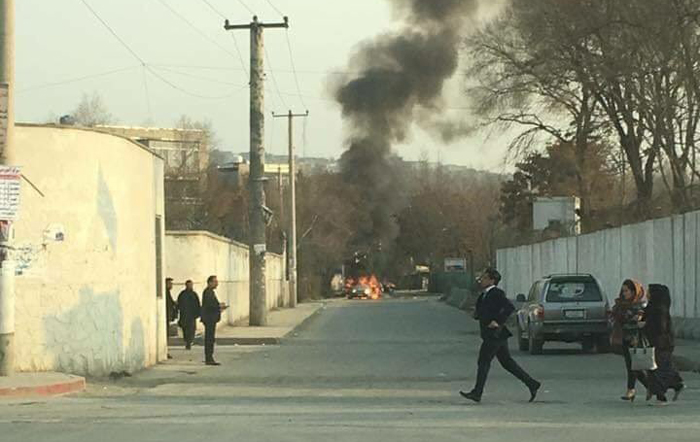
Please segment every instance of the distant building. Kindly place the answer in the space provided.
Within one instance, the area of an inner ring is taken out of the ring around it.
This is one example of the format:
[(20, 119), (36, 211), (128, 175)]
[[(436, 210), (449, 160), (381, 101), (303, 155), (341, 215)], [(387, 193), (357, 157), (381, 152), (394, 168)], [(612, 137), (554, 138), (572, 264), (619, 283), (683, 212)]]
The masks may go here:
[(580, 210), (580, 199), (577, 197), (549, 197), (551, 198), (537, 197), (533, 204), (533, 226), (534, 230), (539, 231), (556, 228), (565, 231), (561, 233), (577, 235), (581, 233), (579, 212)]
[(209, 165), (209, 141), (207, 131), (196, 129), (161, 128), (117, 126), (99, 126), (95, 129), (129, 138), (146, 146), (165, 160), (165, 185), (166, 219), (168, 229), (188, 230), (197, 227), (195, 220), (203, 204), (202, 195), (207, 187), (207, 172)]

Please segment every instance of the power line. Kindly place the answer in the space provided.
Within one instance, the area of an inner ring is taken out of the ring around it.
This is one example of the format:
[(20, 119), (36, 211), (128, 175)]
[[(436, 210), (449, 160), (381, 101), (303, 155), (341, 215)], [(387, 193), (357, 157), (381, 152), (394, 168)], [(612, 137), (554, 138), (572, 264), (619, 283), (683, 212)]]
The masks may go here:
[(189, 78), (206, 81), (219, 84), (230, 86), (234, 86), (238, 88), (245, 88), (249, 85), (243, 85), (211, 78), (199, 75), (192, 74), (179, 71), (170, 67), (154, 65), (150, 65), (151, 68), (156, 69), (162, 70)]
[(272, 0), (265, 0), (268, 4), (271, 7), (278, 13), (282, 16), (284, 17), (285, 15), (270, 1)]
[(143, 66), (142, 64), (137, 66), (133, 66), (116, 69), (108, 71), (79, 77), (56, 82), (53, 82), (22, 89), (17, 92), (19, 94), (27, 92), (30, 92), (47, 88), (69, 84), (78, 82), (90, 79), (102, 77), (112, 75), (118, 73), (129, 71)]
[(235, 94), (237, 90), (225, 96), (207, 96), (191, 92), (177, 85), (160, 74), (150, 66), (113, 30), (105, 20), (101, 18), (97, 12), (88, 4), (86, 0), (80, 0), (91, 12), (100, 23), (131, 53), (151, 75), (174, 89), (191, 96), (204, 99), (218, 99), (227, 98)]
[[(280, 91), (280, 89), (276, 79), (276, 77), (272, 71), (270, 71), (271, 77), (277, 93), (282, 104), (285, 109), (289, 108), (288, 107), (288, 106)], [(272, 68), (269, 56), (267, 51), (265, 47), (264, 52), (267, 63), (270, 68)]]
[(239, 3), (248, 10), (251, 14), (255, 15), (255, 13), (246, 3), (241, 0), (238, 0)]
[[(244, 72), (247, 78), (248, 72), (241, 51), (236, 38), (234, 34), (230, 33), (232, 40), (233, 40), (238, 59)], [(202, 0), (214, 13), (218, 15), (222, 18), (226, 20), (228, 18), (222, 12), (215, 7), (207, 0)]]
[(225, 47), (212, 38), (202, 31), (186, 18), (163, 0), (158, 0), (160, 4), (161, 4), (165, 7), (197, 33), (203, 38), (213, 44), (226, 53), (234, 58), (237, 58), (237, 56), (231, 52)]
[(94, 15), (97, 20), (101, 22), (106, 29), (135, 57), (142, 65), (146, 64), (144, 60), (123, 40), (119, 36), (99, 15), (89, 4), (86, 0), (80, 0), (90, 11)]
[(147, 105), (148, 113), (148, 118), (153, 119), (151, 102), (150, 97), (147, 78), (146, 67), (142, 65), (142, 73), (145, 93)]
[(241, 90), (248, 87), (247, 85), (239, 88), (235, 90), (228, 94), (220, 96), (209, 96), (191, 92), (181, 87), (164, 77), (160, 74), (154, 69), (147, 65), (146, 67), (150, 73), (161, 81), (168, 85), (172, 88), (190, 96), (203, 99), (214, 100), (229, 98), (234, 95)]
[(287, 30), (286, 34), (287, 45), (289, 52), (292, 69), (294, 76), (296, 86), (302, 106), (306, 109), (308, 109), (302, 95), (295, 66), (293, 54), (290, 40), (289, 35), (289, 31)]

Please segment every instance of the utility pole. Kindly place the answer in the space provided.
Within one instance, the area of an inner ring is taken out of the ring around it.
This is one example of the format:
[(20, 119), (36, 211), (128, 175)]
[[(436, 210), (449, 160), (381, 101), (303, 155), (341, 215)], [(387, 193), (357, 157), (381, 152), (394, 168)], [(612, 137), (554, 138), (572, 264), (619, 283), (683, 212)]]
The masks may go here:
[[(14, 58), (15, 52), (14, 33), (15, 4), (14, 0), (3, 0), (0, 9), (0, 157), (0, 166), (10, 166), (14, 161)], [(13, 234), (11, 220), (2, 220), (0, 226), (0, 376), (10, 376), (14, 374), (15, 297), (14, 288), (15, 264), (11, 255)]]
[(264, 105), (263, 32), (264, 28), (288, 28), (288, 18), (284, 17), (284, 23), (267, 24), (258, 21), (258, 17), (254, 16), (251, 24), (241, 25), (231, 25), (227, 19), (223, 28), (227, 30), (249, 30), (251, 38), (250, 63), (250, 166), (249, 182), (250, 204), (249, 223), (250, 227), (249, 264), (250, 304), (249, 325), (254, 326), (263, 326), (267, 325), (266, 267), (265, 263), (266, 245), (266, 217), (269, 217), (270, 211), (265, 205), (264, 176), (265, 150), (263, 142), (264, 134)]
[(288, 140), (289, 172), (290, 190), (289, 209), (290, 219), (288, 237), (290, 242), (288, 252), (290, 307), (296, 307), (298, 299), (297, 280), (297, 247), (296, 242), (297, 238), (296, 219), (296, 172), (295, 149), (293, 141), (293, 118), (306, 118), (309, 114), (308, 110), (303, 114), (294, 114), (291, 110), (286, 114), (275, 114), (273, 111), (273, 118), (288, 118)]

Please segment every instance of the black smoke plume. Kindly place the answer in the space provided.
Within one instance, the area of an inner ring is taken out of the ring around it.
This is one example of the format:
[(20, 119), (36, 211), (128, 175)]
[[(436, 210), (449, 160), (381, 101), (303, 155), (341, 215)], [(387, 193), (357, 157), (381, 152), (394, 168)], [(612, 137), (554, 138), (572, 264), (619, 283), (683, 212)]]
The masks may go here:
[(459, 64), (459, 44), (466, 24), (478, 5), (478, 0), (391, 0), (396, 10), (405, 21), (405, 26), (398, 32), (380, 35), (373, 40), (363, 43), (349, 62), (349, 73), (335, 87), (335, 98), (341, 104), (343, 115), (350, 129), (347, 151), (342, 155), (340, 162), (342, 176), (347, 183), (356, 187), (362, 196), (370, 223), (359, 226), (353, 247), (370, 247), (378, 242), (386, 244), (395, 238), (396, 226), (392, 214), (396, 212), (403, 198), (400, 177), (400, 162), (392, 152), (392, 145), (405, 140), (412, 125), (416, 123), (433, 131), (447, 141), (458, 134), (458, 126), (442, 122), (438, 117), (424, 118), (426, 110), (439, 112), (444, 85), (455, 73)]

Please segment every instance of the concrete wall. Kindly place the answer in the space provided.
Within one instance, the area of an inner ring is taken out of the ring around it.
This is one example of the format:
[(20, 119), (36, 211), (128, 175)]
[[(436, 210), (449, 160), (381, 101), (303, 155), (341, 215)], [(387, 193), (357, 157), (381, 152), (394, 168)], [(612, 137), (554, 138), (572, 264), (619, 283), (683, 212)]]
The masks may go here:
[[(249, 317), (249, 255), (247, 246), (207, 232), (166, 232), (166, 274), (174, 279), (173, 297), (176, 298), (186, 280), (191, 279), (194, 283), (196, 292), (201, 296), (206, 286), (206, 278), (211, 275), (217, 275), (220, 284), (216, 294), (221, 302), (225, 302), (230, 306), (226, 313), (225, 322), (232, 325)], [(285, 277), (284, 257), (269, 252), (266, 256), (267, 280), (267, 309), (289, 306), (288, 287)]]
[(623, 279), (632, 278), (646, 285), (650, 283), (661, 283), (669, 286), (672, 294), (672, 314), (676, 319), (677, 333), (683, 337), (700, 339), (700, 307), (698, 291), (700, 284), (700, 260), (698, 254), (700, 242), (700, 212), (693, 212), (688, 214), (665, 218), (584, 235), (515, 248), (499, 250), (497, 256), (498, 266), (504, 277), (503, 286), (510, 297), (514, 297), (519, 293), (527, 293), (533, 281), (550, 273), (572, 272), (589, 273), (596, 275), (611, 302), (618, 294)]
[[(17, 161), (23, 173), (43, 194), (22, 182), (20, 214), (15, 226), (19, 274), (16, 279), (16, 343), (18, 371), (58, 371), (97, 376), (123, 370), (133, 371), (156, 363), (166, 355), (164, 309), (164, 297), (157, 297), (156, 218), (163, 215), (163, 161), (139, 145), (123, 138), (81, 129), (32, 126), (19, 126), (16, 131)], [(63, 230), (66, 239), (57, 242), (47, 237)]]

